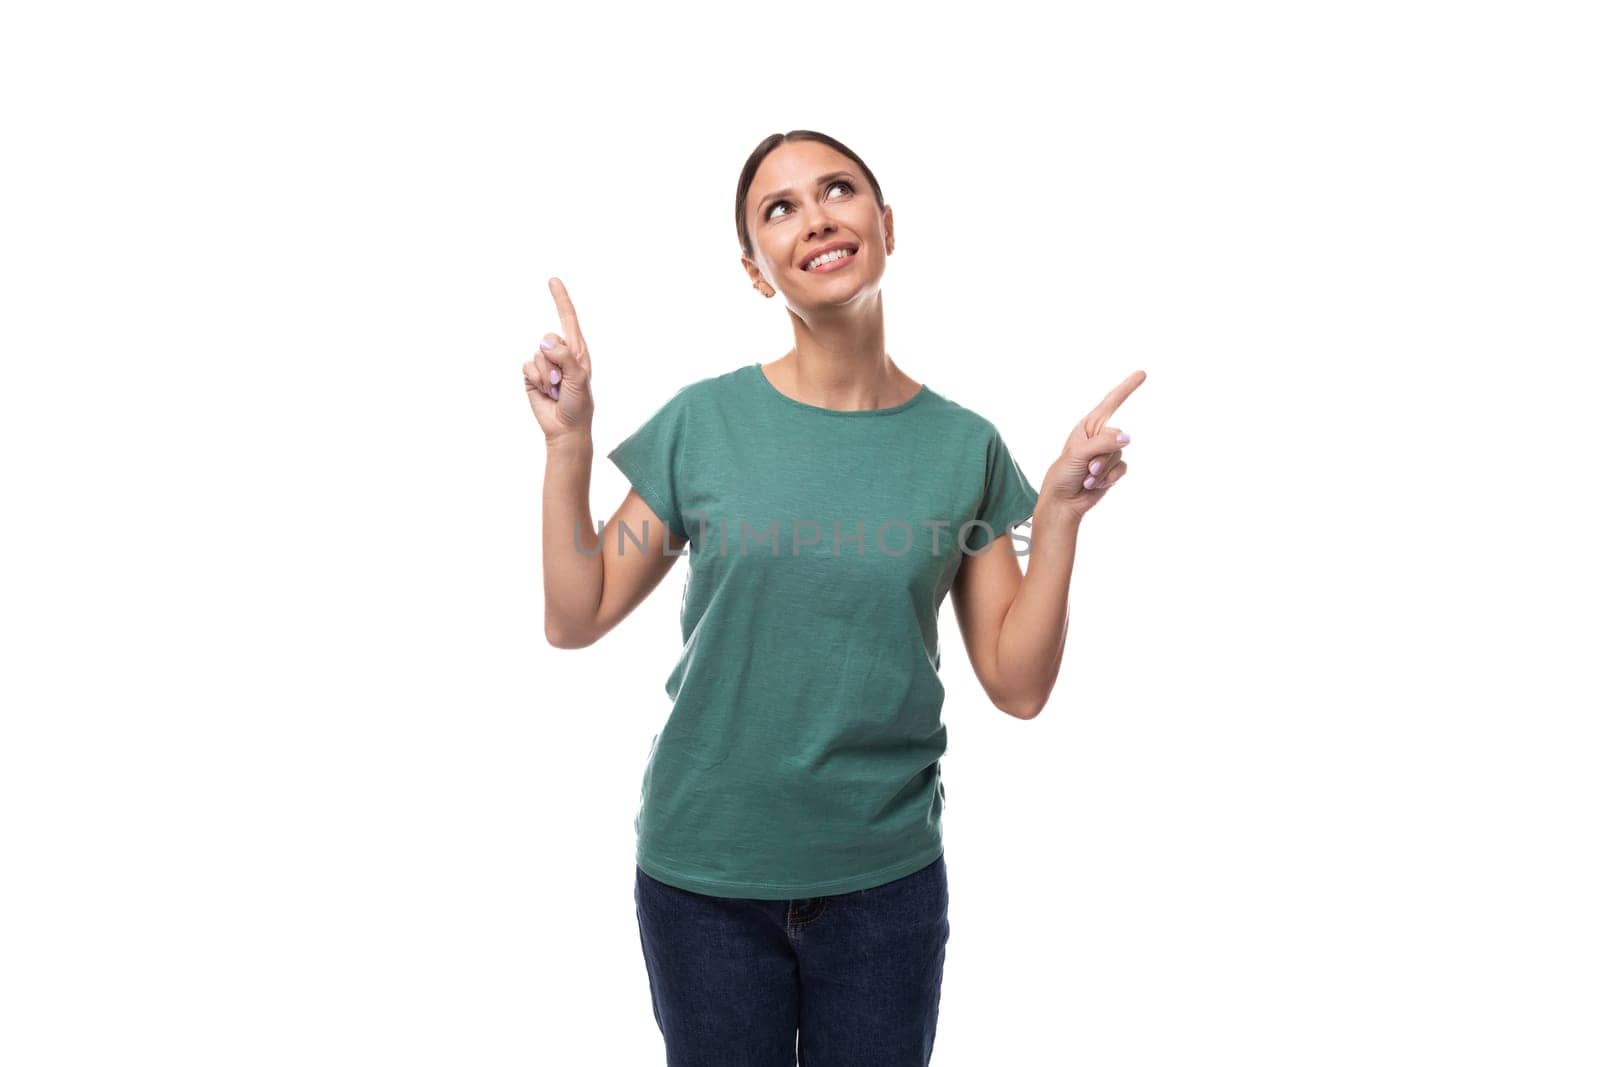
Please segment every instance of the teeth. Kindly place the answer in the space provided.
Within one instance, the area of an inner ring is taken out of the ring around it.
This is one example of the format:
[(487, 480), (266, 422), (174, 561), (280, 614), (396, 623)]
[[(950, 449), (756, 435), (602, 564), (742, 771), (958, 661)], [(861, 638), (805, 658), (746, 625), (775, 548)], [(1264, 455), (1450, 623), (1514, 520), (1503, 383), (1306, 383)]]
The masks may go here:
[(815, 258), (806, 264), (805, 269), (809, 270), (813, 269), (817, 266), (823, 264), (839, 259), (844, 258), (852, 254), (848, 250), (840, 249)]

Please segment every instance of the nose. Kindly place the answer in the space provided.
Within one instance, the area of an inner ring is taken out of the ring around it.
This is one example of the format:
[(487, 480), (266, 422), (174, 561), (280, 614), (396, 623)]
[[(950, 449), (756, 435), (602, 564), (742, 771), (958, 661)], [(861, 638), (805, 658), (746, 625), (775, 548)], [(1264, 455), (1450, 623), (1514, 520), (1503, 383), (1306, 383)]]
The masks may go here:
[(804, 221), (807, 241), (834, 232), (837, 228), (829, 216), (826, 207), (820, 204), (816, 204), (808, 210)]

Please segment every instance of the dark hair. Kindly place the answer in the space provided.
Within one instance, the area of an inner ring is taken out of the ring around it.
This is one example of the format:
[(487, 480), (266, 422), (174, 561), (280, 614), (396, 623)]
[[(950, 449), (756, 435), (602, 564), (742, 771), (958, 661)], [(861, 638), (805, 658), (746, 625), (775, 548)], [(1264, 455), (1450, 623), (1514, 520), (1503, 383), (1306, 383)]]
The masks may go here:
[(745, 163), (738, 182), (736, 198), (736, 225), (741, 250), (745, 256), (753, 258), (753, 249), (745, 216), (749, 191), (755, 173), (766, 156), (780, 144), (795, 141), (808, 140), (823, 143), (851, 159), (860, 169), (871, 186), (880, 212), (885, 206), (884, 198), (878, 182), (871, 170), (854, 151), (831, 136), (816, 131), (800, 129), (770, 135), (757, 146)]

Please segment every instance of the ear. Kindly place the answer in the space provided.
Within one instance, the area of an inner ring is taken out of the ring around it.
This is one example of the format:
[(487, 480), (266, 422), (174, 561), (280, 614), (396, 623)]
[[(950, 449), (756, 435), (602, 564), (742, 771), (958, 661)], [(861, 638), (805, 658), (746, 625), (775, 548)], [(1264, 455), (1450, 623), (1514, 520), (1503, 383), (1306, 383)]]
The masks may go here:
[(768, 298), (774, 295), (774, 290), (766, 282), (756, 264), (747, 257), (741, 255), (740, 262), (752, 282), (754, 288)]
[(883, 215), (886, 238), (886, 254), (892, 254), (894, 249), (893, 220), (892, 207), (886, 204)]

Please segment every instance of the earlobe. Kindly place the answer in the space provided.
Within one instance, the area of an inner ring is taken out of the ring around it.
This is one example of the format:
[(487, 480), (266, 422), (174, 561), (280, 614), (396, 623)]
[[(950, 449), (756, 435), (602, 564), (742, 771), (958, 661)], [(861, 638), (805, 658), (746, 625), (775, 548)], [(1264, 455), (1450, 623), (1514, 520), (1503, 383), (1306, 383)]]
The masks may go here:
[(766, 296), (771, 296), (772, 292), (758, 272), (753, 269), (754, 265), (747, 259), (741, 256), (741, 266), (745, 269), (752, 282), (752, 287)]

